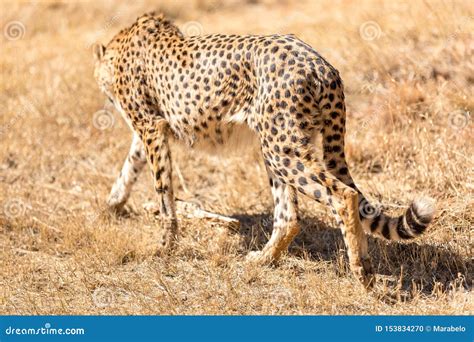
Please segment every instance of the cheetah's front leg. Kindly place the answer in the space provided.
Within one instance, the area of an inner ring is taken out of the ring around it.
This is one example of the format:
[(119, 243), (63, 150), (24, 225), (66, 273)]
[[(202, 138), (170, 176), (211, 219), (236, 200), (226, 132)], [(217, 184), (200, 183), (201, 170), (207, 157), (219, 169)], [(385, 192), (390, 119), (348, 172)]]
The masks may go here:
[(165, 249), (169, 249), (177, 237), (178, 230), (175, 203), (172, 184), (172, 167), (171, 156), (168, 139), (169, 133), (169, 125), (165, 120), (161, 120), (145, 130), (142, 138), (145, 148), (147, 159), (151, 169), (154, 182), (154, 187), (158, 197), (158, 201), (159, 213), (163, 230), (163, 237), (161, 240), (161, 246)]
[(116, 212), (120, 212), (129, 197), (131, 189), (143, 167), (146, 163), (146, 157), (142, 142), (139, 136), (134, 133), (129, 153), (124, 163), (119, 176), (116, 180), (111, 190), (107, 203), (111, 211)]

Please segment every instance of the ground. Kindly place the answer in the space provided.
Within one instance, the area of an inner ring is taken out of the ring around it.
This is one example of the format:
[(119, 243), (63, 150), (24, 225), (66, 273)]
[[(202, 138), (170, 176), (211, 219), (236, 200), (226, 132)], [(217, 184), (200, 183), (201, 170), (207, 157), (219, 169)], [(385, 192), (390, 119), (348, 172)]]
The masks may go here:
[[(472, 242), (474, 230), (473, 93), (474, 12), (469, 1), (442, 2), (426, 1), (200, 1), (76, 2), (5, 2), (1, 3), (0, 162), (0, 314), (470, 314), (474, 313), (472, 286), (474, 271)], [(278, 265), (263, 267), (245, 263), (246, 253), (262, 247), (271, 232), (272, 201), (264, 168), (257, 148), (223, 160), (173, 146), (176, 193), (179, 198), (196, 200), (204, 209), (240, 219), (240, 228), (217, 221), (181, 218), (182, 237), (171, 256), (154, 255), (160, 224), (141, 206), (154, 198), (151, 175), (143, 172), (129, 201), (130, 215), (118, 218), (106, 213), (105, 199), (126, 155), (132, 136), (119, 114), (104, 106), (105, 100), (93, 78), (91, 45), (96, 42), (106, 43), (118, 30), (149, 10), (160, 10), (175, 20), (185, 34), (226, 33), (247, 34), (294, 33), (314, 47), (338, 69), (345, 83), (348, 112), (346, 154), (358, 187), (372, 199), (382, 202), (390, 212), (400, 214), (414, 197), (425, 194), (438, 200), (435, 222), (422, 237), (410, 243), (388, 243), (369, 237), (369, 247), (378, 279), (374, 292), (365, 292), (350, 273), (340, 231), (326, 208), (304, 199), (302, 231)]]

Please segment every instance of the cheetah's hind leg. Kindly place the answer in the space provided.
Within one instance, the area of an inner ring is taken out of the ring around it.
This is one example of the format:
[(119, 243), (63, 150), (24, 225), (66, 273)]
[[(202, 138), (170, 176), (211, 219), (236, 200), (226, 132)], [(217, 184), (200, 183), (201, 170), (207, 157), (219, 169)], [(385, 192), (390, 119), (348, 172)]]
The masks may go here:
[(178, 226), (172, 180), (172, 167), (171, 154), (169, 144), (169, 124), (164, 120), (159, 120), (146, 127), (142, 133), (141, 138), (145, 148), (147, 160), (150, 166), (153, 178), (155, 191), (158, 197), (159, 211), (159, 217), (161, 221), (161, 226), (163, 230), (160, 243), (159, 253), (171, 251), (173, 246), (177, 239), (178, 235)]
[(269, 175), (270, 183), (274, 204), (274, 208), (273, 229), (271, 237), (264, 247), (261, 251), (253, 251), (248, 254), (246, 259), (251, 262), (255, 262), (259, 264), (268, 264), (277, 261), (280, 257), (288, 248), (288, 247), (300, 230), (298, 222), (298, 206), (296, 190), (292, 187), (284, 183), (276, 177), (271, 171), (267, 169)]

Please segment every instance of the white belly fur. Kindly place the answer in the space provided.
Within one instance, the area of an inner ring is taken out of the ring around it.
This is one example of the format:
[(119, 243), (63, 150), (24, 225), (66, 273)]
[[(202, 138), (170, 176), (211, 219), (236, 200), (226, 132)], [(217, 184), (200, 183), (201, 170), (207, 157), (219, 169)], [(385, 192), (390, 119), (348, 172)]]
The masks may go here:
[[(232, 132), (221, 137), (223, 138), (222, 143), (217, 143), (215, 137), (211, 135), (210, 138), (205, 138), (201, 136), (197, 138), (191, 147), (196, 150), (215, 155), (235, 156), (246, 150), (248, 150), (255, 146), (257, 141), (256, 136), (245, 123), (229, 123), (226, 125), (232, 125)], [(220, 129), (225, 130), (225, 124), (222, 124)]]
[(256, 146), (257, 140), (256, 134), (247, 126), (247, 115), (241, 111), (231, 115), (217, 124), (222, 134), (218, 138), (215, 133), (216, 125), (211, 123), (206, 131), (202, 131), (198, 134), (194, 134), (189, 144), (192, 149), (214, 155), (221, 156), (236, 156), (240, 154), (244, 151), (249, 150)]

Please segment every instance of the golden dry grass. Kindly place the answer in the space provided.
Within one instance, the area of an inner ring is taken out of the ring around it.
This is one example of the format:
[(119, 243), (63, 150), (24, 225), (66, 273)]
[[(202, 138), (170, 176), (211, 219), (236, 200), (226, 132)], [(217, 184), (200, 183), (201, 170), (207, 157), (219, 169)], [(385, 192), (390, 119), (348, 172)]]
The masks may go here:
[[(474, 269), (472, 245), (474, 216), (473, 127), (472, 123), (474, 70), (473, 9), (470, 1), (238, 1), (146, 1), (130, 2), (98, 1), (84, 2), (1, 2), (1, 34), (0, 205), (0, 314), (472, 314), (474, 310), (472, 283)], [(434, 196), (439, 204), (435, 222), (422, 238), (407, 244), (387, 243), (369, 237), (370, 251), (379, 280), (373, 293), (365, 293), (348, 270), (342, 238), (326, 208), (303, 200), (303, 230), (276, 268), (247, 265), (243, 259), (248, 250), (260, 248), (270, 233), (272, 203), (263, 166), (255, 150), (238, 158), (221, 160), (173, 146), (175, 164), (183, 175), (181, 180), (175, 175), (176, 194), (181, 198), (194, 198), (206, 209), (240, 218), (241, 228), (237, 233), (217, 221), (181, 219), (182, 240), (172, 255), (161, 258), (153, 255), (159, 229), (157, 221), (142, 209), (142, 203), (154, 198), (149, 173), (143, 173), (130, 199), (131, 216), (118, 218), (105, 214), (105, 198), (128, 150), (131, 134), (119, 115), (107, 130), (98, 129), (93, 114), (103, 107), (104, 99), (92, 78), (91, 42), (107, 42), (115, 32), (144, 12), (159, 9), (169, 15), (187, 32), (257, 34), (293, 32), (316, 48), (340, 70), (346, 86), (348, 113), (347, 153), (354, 177), (364, 192), (398, 214), (418, 194)], [(13, 20), (21, 22), (20, 31), (8, 30)]]

